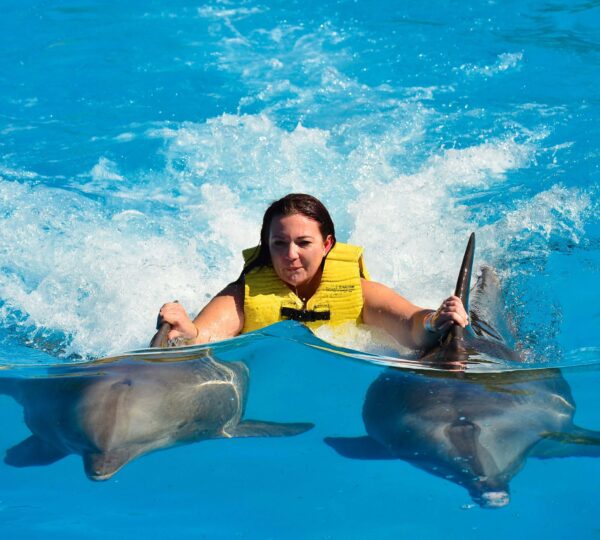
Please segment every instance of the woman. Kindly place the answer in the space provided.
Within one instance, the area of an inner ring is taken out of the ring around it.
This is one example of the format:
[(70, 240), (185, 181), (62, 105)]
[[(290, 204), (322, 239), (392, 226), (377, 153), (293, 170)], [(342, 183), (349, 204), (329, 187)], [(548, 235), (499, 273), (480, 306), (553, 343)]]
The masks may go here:
[(303, 194), (290, 194), (271, 204), (264, 216), (258, 246), (244, 252), (245, 266), (239, 279), (226, 287), (207, 304), (193, 321), (188, 316), (183, 306), (176, 302), (165, 304), (160, 311), (160, 318), (172, 325), (168, 339), (185, 338), (190, 345), (225, 339), (287, 319), (300, 320), (313, 329), (323, 324), (338, 324), (350, 321), (382, 328), (406, 347), (426, 348), (438, 341), (454, 324), (464, 327), (468, 324), (468, 318), (460, 299), (453, 296), (445, 300), (436, 312), (418, 307), (384, 285), (369, 280), (363, 261), (361, 248), (336, 242), (333, 222), (324, 205), (316, 198)]

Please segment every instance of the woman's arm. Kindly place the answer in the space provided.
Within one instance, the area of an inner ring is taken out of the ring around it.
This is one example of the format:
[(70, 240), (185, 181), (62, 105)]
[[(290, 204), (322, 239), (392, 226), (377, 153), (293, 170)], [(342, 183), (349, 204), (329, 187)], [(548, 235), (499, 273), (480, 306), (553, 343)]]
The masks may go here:
[(437, 311), (422, 308), (413, 304), (391, 289), (381, 284), (363, 279), (362, 286), (364, 302), (363, 311), (363, 320), (366, 324), (382, 328), (402, 344), (414, 348), (426, 348), (433, 345), (455, 324), (465, 327), (468, 323), (468, 318), (460, 299), (454, 296), (445, 300)]
[(244, 302), (244, 282), (236, 282), (230, 284), (215, 296), (200, 312), (193, 321), (188, 316), (183, 306), (176, 302), (168, 303), (161, 307), (159, 314), (163, 321), (170, 323), (172, 328), (168, 335), (168, 339), (174, 339), (180, 337), (188, 340), (189, 344), (198, 344), (221, 340), (240, 335), (244, 322), (243, 306)]

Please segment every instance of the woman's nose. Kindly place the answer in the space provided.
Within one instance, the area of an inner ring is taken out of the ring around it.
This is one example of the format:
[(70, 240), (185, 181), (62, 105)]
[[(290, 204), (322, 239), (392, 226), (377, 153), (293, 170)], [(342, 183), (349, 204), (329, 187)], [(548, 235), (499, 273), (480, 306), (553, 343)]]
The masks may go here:
[(297, 247), (294, 243), (290, 243), (287, 248), (287, 251), (286, 256), (290, 259), (294, 259), (297, 257), (298, 253)]

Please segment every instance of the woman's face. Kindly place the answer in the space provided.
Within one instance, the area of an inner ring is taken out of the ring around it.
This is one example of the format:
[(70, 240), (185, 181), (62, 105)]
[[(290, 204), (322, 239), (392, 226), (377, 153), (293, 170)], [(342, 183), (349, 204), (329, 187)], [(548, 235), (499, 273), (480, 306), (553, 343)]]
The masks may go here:
[(309, 285), (320, 270), (322, 261), (331, 248), (334, 241), (330, 234), (324, 239), (320, 231), (318, 222), (301, 214), (294, 214), (287, 216), (276, 216), (272, 219), (269, 231), (269, 248), (273, 267), (279, 278), (290, 286), (297, 289)]

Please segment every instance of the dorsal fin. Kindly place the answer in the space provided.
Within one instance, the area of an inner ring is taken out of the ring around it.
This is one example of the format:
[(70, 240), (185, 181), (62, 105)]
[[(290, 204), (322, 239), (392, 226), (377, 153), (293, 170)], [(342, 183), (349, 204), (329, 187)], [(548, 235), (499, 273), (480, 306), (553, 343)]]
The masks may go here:
[(167, 322), (163, 322), (159, 327), (157, 332), (152, 339), (149, 346), (152, 348), (164, 348), (168, 347), (168, 334), (171, 329), (171, 325)]
[[(471, 279), (475, 248), (475, 233), (471, 233), (463, 258), (462, 264), (459, 273), (455, 290), (455, 296), (460, 298), (464, 306), (466, 312), (469, 313), (469, 296)], [(452, 326), (448, 336), (448, 344), (454, 342), (454, 347), (462, 348), (462, 340), (464, 336), (464, 329), (456, 324)]]
[(455, 296), (460, 298), (467, 312), (469, 307), (469, 294), (475, 248), (475, 233), (471, 233), (465, 252), (459, 273), (455, 290)]

